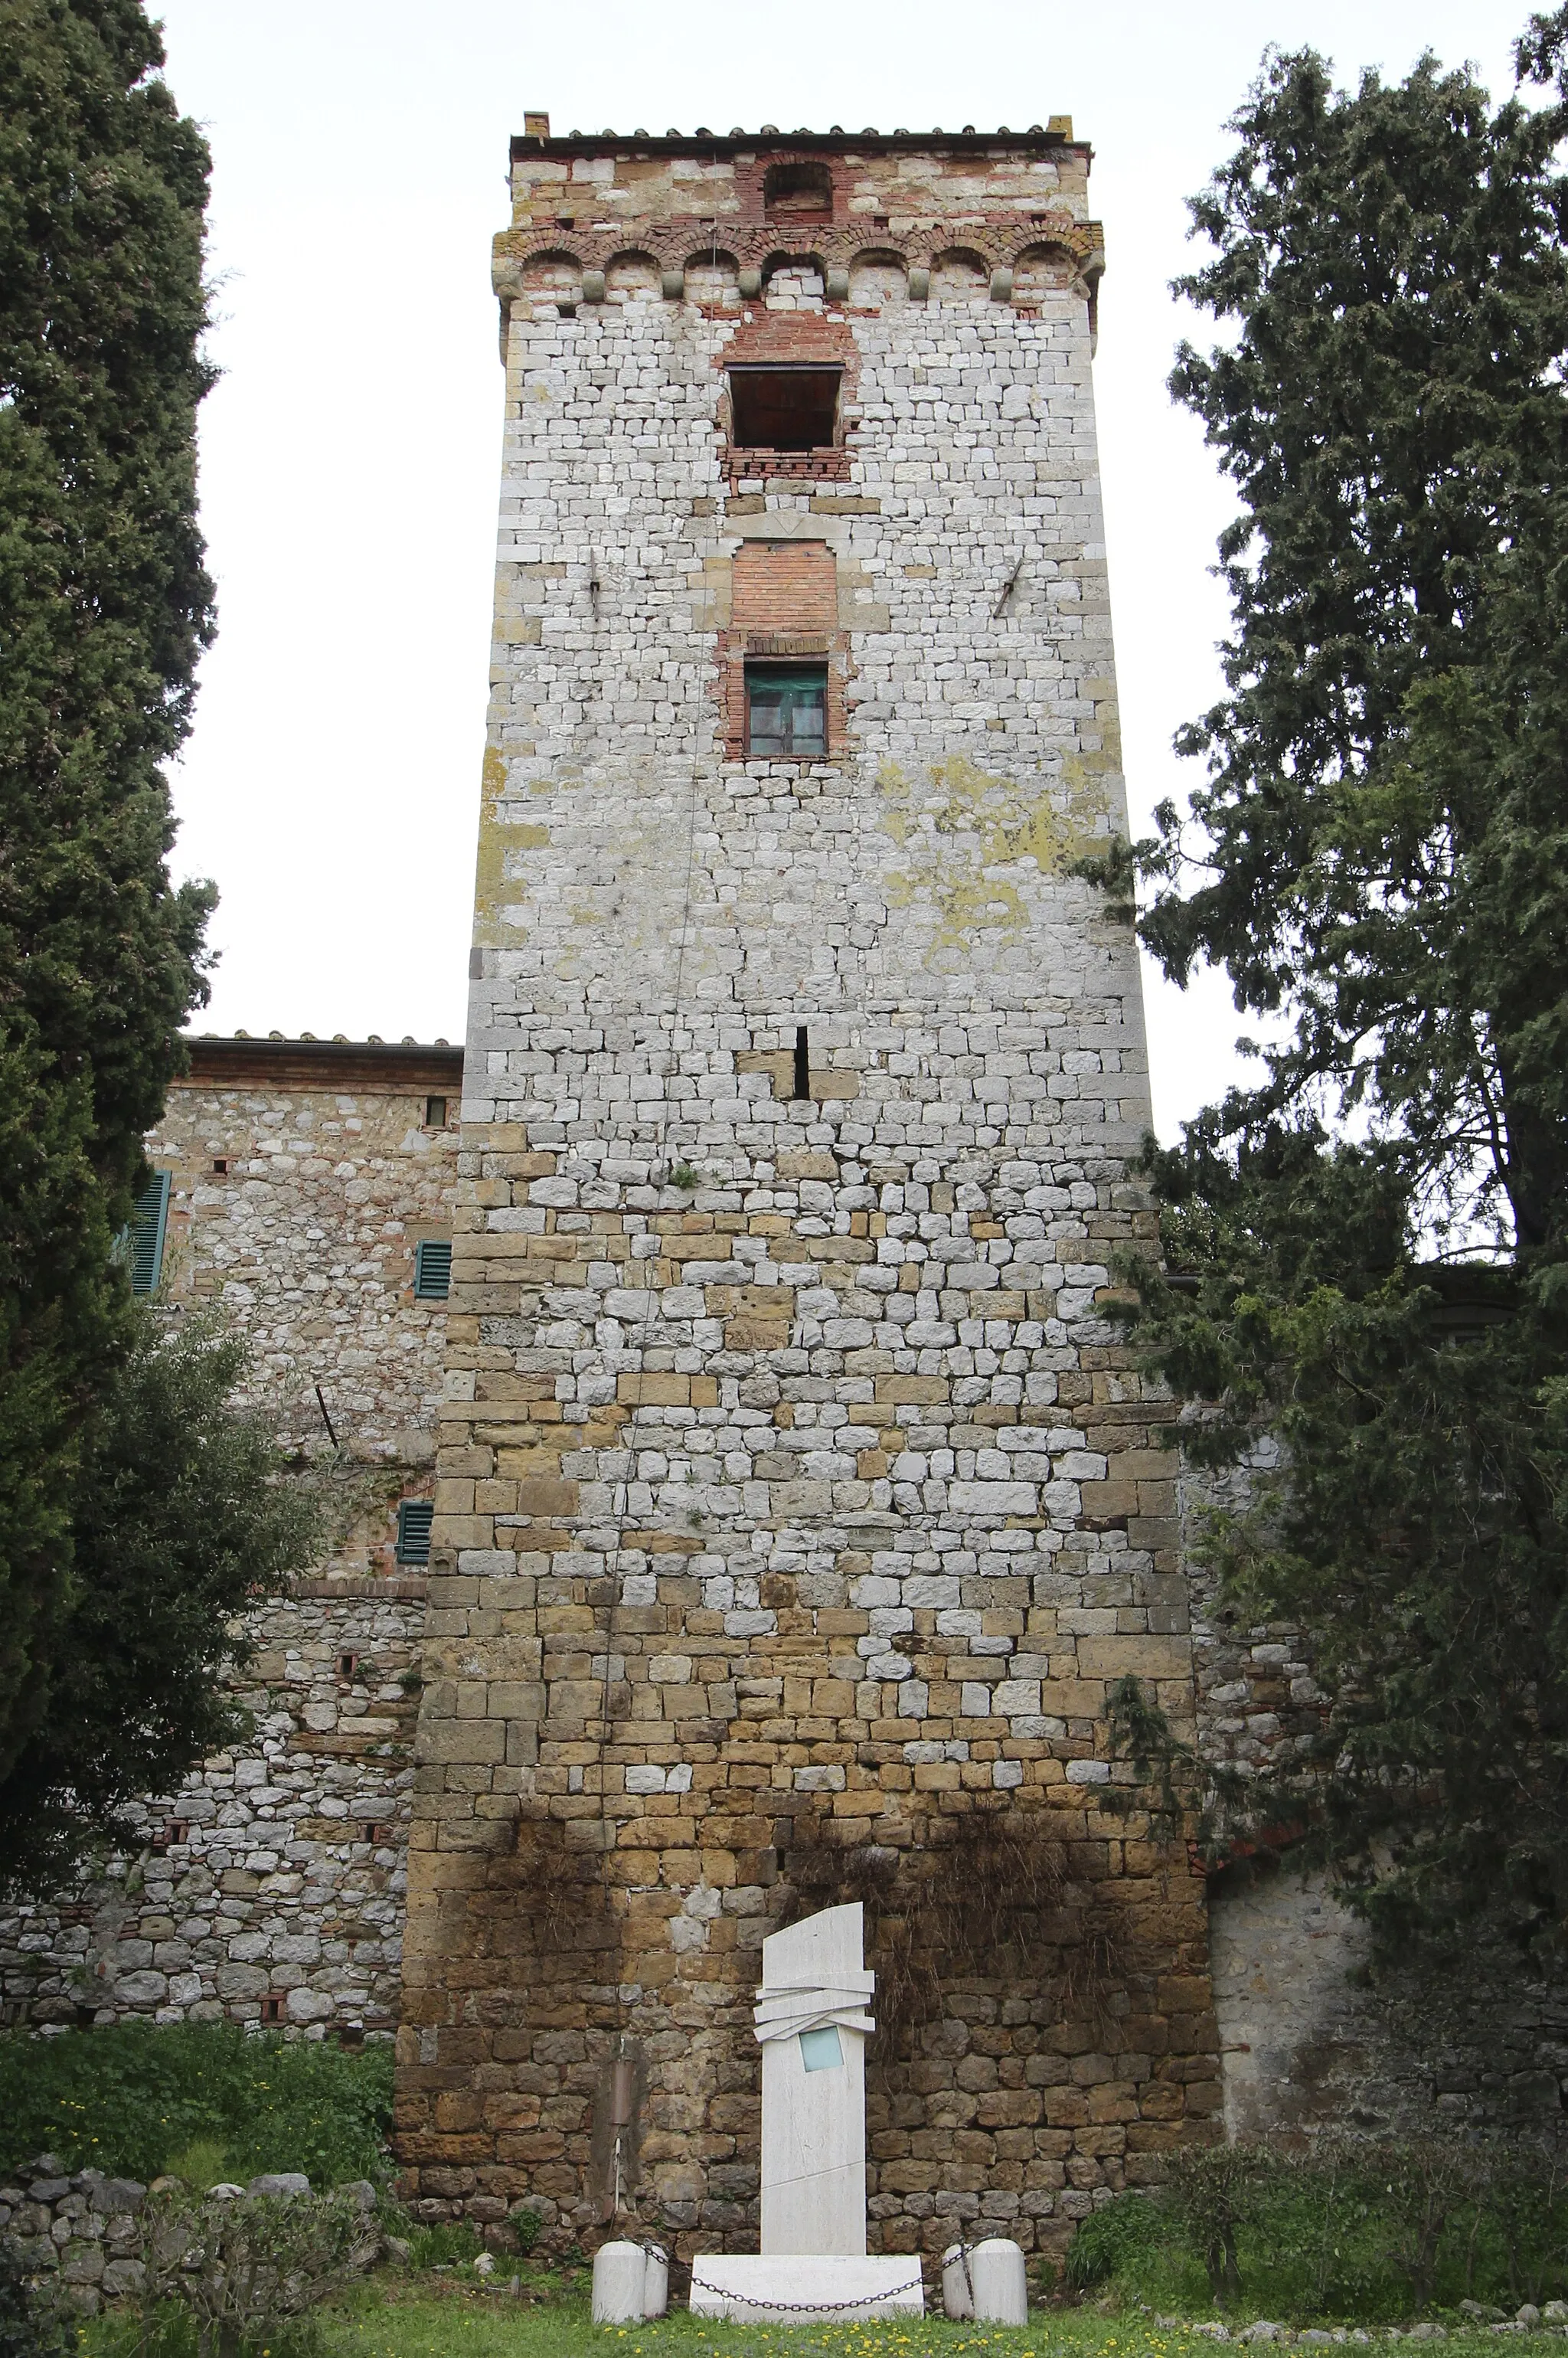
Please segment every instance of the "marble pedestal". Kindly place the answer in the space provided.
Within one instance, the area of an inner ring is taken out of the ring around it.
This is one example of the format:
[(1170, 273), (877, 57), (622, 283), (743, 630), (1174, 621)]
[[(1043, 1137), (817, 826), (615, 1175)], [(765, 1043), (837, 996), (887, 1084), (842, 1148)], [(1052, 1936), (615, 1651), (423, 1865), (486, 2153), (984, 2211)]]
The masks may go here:
[(816, 2321), (850, 2321), (878, 2316), (924, 2314), (921, 2263), (916, 2255), (764, 2254), (756, 2255), (700, 2255), (693, 2260), (689, 2309), (695, 2315), (731, 2319), (737, 2322), (774, 2322), (797, 2325)]

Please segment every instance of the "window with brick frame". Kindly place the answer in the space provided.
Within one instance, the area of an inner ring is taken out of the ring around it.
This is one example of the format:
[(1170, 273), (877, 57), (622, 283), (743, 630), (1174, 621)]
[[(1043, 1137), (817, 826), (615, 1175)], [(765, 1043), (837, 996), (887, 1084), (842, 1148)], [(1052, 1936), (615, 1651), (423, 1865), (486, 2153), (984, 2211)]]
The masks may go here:
[(754, 758), (821, 758), (827, 754), (827, 665), (746, 661), (745, 669), (747, 756)]
[(831, 169), (824, 161), (780, 161), (766, 168), (763, 183), (763, 205), (765, 217), (794, 221), (831, 221), (833, 212), (833, 189)]
[(837, 447), (838, 398), (842, 371), (838, 367), (802, 363), (733, 365), (728, 370), (734, 448), (793, 455)]

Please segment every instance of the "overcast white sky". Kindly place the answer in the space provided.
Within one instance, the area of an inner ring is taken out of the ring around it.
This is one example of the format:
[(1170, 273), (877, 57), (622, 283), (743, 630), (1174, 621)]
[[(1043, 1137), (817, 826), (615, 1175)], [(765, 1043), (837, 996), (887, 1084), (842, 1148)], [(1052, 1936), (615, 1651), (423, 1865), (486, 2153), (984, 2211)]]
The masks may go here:
[[(505, 223), (507, 142), (527, 106), (568, 129), (1020, 125), (1067, 112), (1096, 149), (1092, 195), (1108, 238), (1097, 381), (1116, 633), (1133, 826), (1184, 783), (1171, 732), (1213, 696), (1223, 603), (1208, 572), (1227, 500), (1195, 423), (1171, 407), (1163, 383), (1183, 322), (1166, 287), (1188, 258), (1184, 204), (1228, 148), (1224, 129), (1269, 43), (1317, 46), (1350, 81), (1368, 64), (1401, 76), (1426, 45), (1448, 64), (1470, 58), (1499, 95), (1526, 2), (1494, 17), (1459, 0), (1108, 0), (1071, 8), (1032, 1), (792, 0), (786, 8), (691, 0), (565, 7), (516, 0), (171, 0), (163, 12), (173, 93), (206, 126), (215, 157), (211, 253), (222, 282), (212, 351), (225, 375), (202, 413), (202, 511), (220, 600), (220, 636), (204, 666), (196, 732), (173, 781), (182, 825), (173, 865), (219, 882), (213, 1000), (197, 1029), (461, 1038), (482, 731), (503, 390), (488, 267), (491, 234)], [(1224, 1085), (1238, 1022), (1224, 985), (1208, 979), (1183, 996), (1147, 976), (1157, 1121), (1164, 1136)]]

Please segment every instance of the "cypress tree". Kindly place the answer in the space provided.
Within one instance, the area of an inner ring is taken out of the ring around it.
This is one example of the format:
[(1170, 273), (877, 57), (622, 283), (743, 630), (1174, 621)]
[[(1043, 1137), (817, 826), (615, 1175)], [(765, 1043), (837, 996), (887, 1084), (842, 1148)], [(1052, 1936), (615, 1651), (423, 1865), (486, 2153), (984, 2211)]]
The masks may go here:
[(178, 1065), (181, 1022), (204, 999), (202, 935), (214, 896), (206, 886), (172, 887), (166, 864), (174, 827), (162, 767), (188, 734), (196, 663), (212, 631), (212, 595), (196, 518), (195, 416), (212, 375), (201, 354), (207, 148), (158, 78), (162, 44), (136, 0), (0, 0), (0, 1778), (46, 1724), (70, 1600), (72, 1493), (84, 1427), (132, 1345), (130, 1298), (112, 1252), (141, 1170), (141, 1141)]
[[(1141, 1269), (1137, 1322), (1152, 1360), (1187, 1403), (1182, 1440), (1202, 1465), (1249, 1467), (1249, 1493), (1209, 1519), (1201, 1544), (1235, 1612), (1309, 1629), (1328, 1700), (1319, 1736), (1233, 1786), (1223, 1807), (1259, 1825), (1303, 1824), (1357, 1901), (1384, 1925), (1440, 1924), (1466, 1909), (1501, 1909), (1525, 1936), (1553, 1945), (1568, 1933), (1568, 184), (1558, 164), (1568, 104), (1503, 103), (1426, 57), (1404, 81), (1337, 92), (1321, 58), (1272, 55), (1233, 125), (1239, 145), (1192, 209), (1212, 257), (1180, 284), (1227, 332), (1211, 352), (1180, 351), (1172, 390), (1200, 416), (1238, 500), (1219, 551), (1233, 609), (1222, 698), (1177, 740), (1205, 767), (1188, 820), (1165, 806), (1154, 836), (1092, 871), (1108, 886), (1151, 885), (1139, 930), (1172, 979), (1211, 961), (1271, 1033), (1259, 1080), (1187, 1126), (1181, 1147), (1148, 1159), (1162, 1212), (1166, 1270)], [(1519, 60), (1540, 81), (1558, 70), (1568, 13), (1532, 22)]]

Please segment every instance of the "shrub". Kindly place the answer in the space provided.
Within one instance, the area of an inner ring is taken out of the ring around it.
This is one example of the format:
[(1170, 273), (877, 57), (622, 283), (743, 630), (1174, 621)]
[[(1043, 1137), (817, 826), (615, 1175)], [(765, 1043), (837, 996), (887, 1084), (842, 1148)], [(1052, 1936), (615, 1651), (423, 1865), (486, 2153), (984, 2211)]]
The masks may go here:
[(12, 2241), (0, 2236), (0, 2358), (66, 2358), (74, 2340), (59, 2308), (30, 2288), (27, 2266)]
[(1172, 2232), (1171, 2222), (1154, 2201), (1132, 2193), (1090, 2214), (1077, 2229), (1069, 2246), (1065, 2267), (1066, 2285), (1075, 2291), (1084, 2292), (1127, 2273), (1131, 2264), (1169, 2243)]
[(479, 2255), (482, 2246), (475, 2228), (464, 2222), (447, 2222), (416, 2229), (410, 2238), (410, 2267), (425, 2269), (470, 2261)]
[(382, 2137), (391, 2116), (393, 2059), (390, 2046), (375, 2045), (352, 2053), (325, 2042), (290, 2041), (227, 2023), (187, 2023), (158, 2027), (131, 2023), (42, 2039), (16, 2032), (0, 2037), (0, 2169), (13, 2171), (43, 2149), (59, 2155), (69, 2171), (90, 2166), (147, 2182), (200, 2146), (201, 2169), (243, 2180), (261, 2171), (300, 2170), (318, 2187), (359, 2178), (385, 2179), (390, 2166)]
[(237, 2358), (247, 2343), (266, 2343), (368, 2266), (380, 2251), (381, 2230), (347, 2189), (329, 2195), (196, 2200), (184, 2193), (151, 2195), (142, 2215), (141, 2255), (146, 2272), (145, 2303), (156, 2318), (171, 2300), (184, 2305), (195, 2321), (198, 2358)]
[(1177, 2310), (1244, 2299), (1255, 2315), (1388, 2322), (1472, 2297), (1509, 2309), (1568, 2293), (1568, 2190), (1560, 2158), (1519, 2143), (1491, 2148), (1437, 2139), (1384, 2140), (1325, 2136), (1307, 2155), (1283, 2155), (1247, 2145), (1198, 2149), (1170, 2158), (1165, 2184), (1152, 2196), (1125, 2195), (1081, 2225), (1066, 2255), (1066, 2282), (1079, 2292), (1110, 2280), (1124, 2296)]

